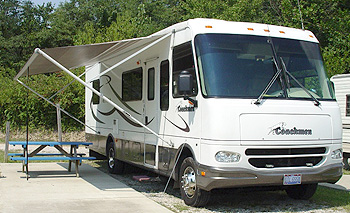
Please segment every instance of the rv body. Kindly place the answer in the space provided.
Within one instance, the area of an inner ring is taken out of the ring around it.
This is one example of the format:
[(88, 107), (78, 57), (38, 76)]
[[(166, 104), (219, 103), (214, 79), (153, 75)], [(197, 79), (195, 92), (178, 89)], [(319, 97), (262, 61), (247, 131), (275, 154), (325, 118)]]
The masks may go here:
[[(91, 128), (86, 128), (87, 141), (93, 142), (92, 153), (96, 152), (108, 156), (111, 168), (124, 163), (130, 163), (171, 177), (183, 187), (188, 200), (196, 197), (195, 190), (206, 192), (216, 188), (262, 186), (276, 186), (285, 187), (296, 184), (307, 185), (322, 182), (336, 182), (342, 175), (342, 160), (340, 154), (342, 147), (341, 115), (324, 70), (317, 40), (310, 31), (263, 24), (231, 22), (207, 19), (194, 19), (174, 25), (152, 35), (157, 36), (170, 35), (143, 51), (139, 51), (151, 43), (146, 43), (134, 45), (130, 42), (117, 48), (118, 54), (86, 68), (86, 82), (102, 94), (100, 98), (86, 87), (86, 124)], [(102, 99), (102, 95), (107, 97), (124, 109), (128, 113), (123, 113)], [(119, 66), (96, 79), (104, 71), (133, 54), (134, 56), (120, 64)], [(309, 92), (302, 89), (288, 73), (292, 74)], [(153, 133), (132, 120), (132, 116), (154, 132)], [(191, 205), (199, 205), (206, 202), (198, 202), (186, 201)], [(187, 170), (187, 165), (192, 165), (193, 169)], [(182, 89), (183, 85), (191, 89)], [(194, 162), (186, 161), (190, 157)]]
[(350, 74), (339, 74), (332, 77), (331, 80), (334, 84), (335, 92), (336, 99), (339, 105), (341, 113), (342, 118), (343, 142), (343, 154), (344, 159), (343, 160), (344, 166), (348, 171), (350, 168), (349, 164), (350, 150)]

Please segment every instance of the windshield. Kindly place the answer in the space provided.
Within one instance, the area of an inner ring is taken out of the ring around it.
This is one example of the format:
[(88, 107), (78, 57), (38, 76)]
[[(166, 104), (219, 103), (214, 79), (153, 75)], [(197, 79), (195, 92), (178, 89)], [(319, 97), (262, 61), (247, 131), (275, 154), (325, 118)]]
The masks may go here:
[[(282, 60), (286, 70), (298, 80), (315, 98), (323, 100), (334, 100), (334, 95), (328, 79), (325, 73), (323, 63), (318, 44), (316, 43), (296, 40), (258, 36), (222, 34), (202, 34), (196, 36), (195, 43), (202, 93), (207, 97), (257, 98), (267, 86), (279, 68), (274, 63), (273, 58), (272, 43), (276, 51), (277, 58)], [(293, 98), (310, 99), (310, 95), (300, 87), (294, 79), (281, 75), (273, 84), (264, 95), (264, 98)]]

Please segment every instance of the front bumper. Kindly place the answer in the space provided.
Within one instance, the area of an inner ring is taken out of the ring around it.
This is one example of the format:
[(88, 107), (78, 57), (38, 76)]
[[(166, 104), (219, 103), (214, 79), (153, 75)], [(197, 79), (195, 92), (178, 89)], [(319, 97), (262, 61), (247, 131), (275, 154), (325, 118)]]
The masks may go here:
[[(290, 171), (279, 169), (274, 169), (261, 171), (257, 171), (244, 168), (224, 168), (210, 167), (203, 165), (198, 165), (197, 178), (196, 177), (197, 186), (202, 189), (209, 191), (216, 188), (231, 188), (240, 187), (263, 186), (283, 186), (283, 180), (284, 174), (302, 174), (302, 184), (309, 183), (317, 183), (324, 182), (335, 183), (341, 178), (342, 174), (342, 163), (338, 163), (319, 168), (295, 168), (295, 170)], [(205, 176), (200, 175), (203, 172), (205, 172)]]

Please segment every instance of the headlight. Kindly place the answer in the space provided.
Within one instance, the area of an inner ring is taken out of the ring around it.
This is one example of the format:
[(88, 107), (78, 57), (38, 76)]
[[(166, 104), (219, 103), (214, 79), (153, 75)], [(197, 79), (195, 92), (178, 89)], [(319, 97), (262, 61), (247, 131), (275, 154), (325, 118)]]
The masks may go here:
[(334, 159), (341, 159), (343, 157), (342, 154), (342, 149), (336, 149), (338, 150), (334, 150), (331, 154), (331, 158)]
[(215, 157), (216, 161), (221, 162), (229, 163), (232, 162), (237, 162), (239, 161), (241, 156), (240, 155), (239, 153), (224, 151), (220, 151), (216, 153)]

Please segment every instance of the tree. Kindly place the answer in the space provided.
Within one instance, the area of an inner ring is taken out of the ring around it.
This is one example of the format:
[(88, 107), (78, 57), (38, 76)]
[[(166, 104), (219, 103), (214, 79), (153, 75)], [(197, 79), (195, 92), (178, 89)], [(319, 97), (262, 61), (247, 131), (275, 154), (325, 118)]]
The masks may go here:
[[(19, 0), (1, 0), (0, 5), (0, 85), (3, 90), (0, 94), (0, 126), (5, 127), (5, 120), (10, 120), (19, 127), (25, 123), (24, 108), (34, 109), (31, 118), (33, 125), (43, 126), (47, 128), (54, 128), (56, 116), (52, 107), (38, 99), (35, 95), (30, 93), (27, 101), (27, 90), (12, 80), (16, 73), (21, 69), (36, 47), (43, 49), (60, 46), (77, 45), (125, 39), (149, 35), (173, 24), (193, 18), (212, 18), (233, 21), (253, 22), (271, 24), (297, 28), (301, 28), (298, 0), (186, 0), (177, 1), (171, 0), (69, 0), (62, 3), (55, 9), (51, 3), (36, 5), (31, 1)], [(319, 40), (329, 77), (336, 74), (350, 72), (350, 39), (350, 4), (348, 0), (330, 0), (326, 1), (312, 0), (300, 0), (300, 6), (304, 22), (305, 29), (313, 31)], [(84, 91), (82, 86), (75, 83), (58, 96), (53, 100), (82, 120), (84, 116)], [(71, 76), (52, 74), (31, 77), (33, 81), (38, 82), (34, 87), (49, 97), (56, 92), (58, 87), (62, 86), (71, 81)], [(74, 120), (64, 118), (63, 125), (66, 129), (82, 128)], [(72, 72), (83, 73), (82, 68)]]

